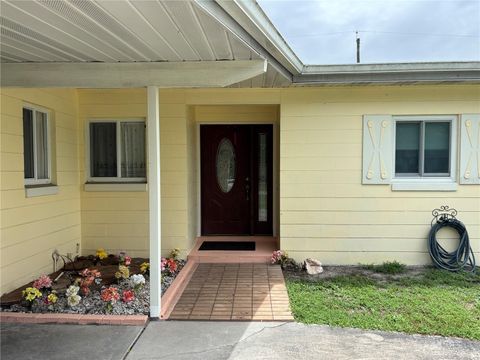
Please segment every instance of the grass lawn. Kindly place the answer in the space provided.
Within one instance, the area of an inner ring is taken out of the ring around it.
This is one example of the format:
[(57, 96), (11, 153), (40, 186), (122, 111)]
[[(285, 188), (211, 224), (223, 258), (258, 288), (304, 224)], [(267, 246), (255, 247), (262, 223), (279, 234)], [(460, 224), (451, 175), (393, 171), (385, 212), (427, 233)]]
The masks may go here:
[(323, 324), (335, 326), (405, 332), (459, 337), (480, 340), (480, 274), (473, 275), (465, 273), (459, 274), (428, 269), (421, 273), (410, 276), (388, 276), (380, 278), (363, 273), (359, 274), (339, 276), (325, 279), (318, 278), (314, 280), (309, 279), (287, 278), (287, 286), (293, 313), (296, 321), (309, 324)]

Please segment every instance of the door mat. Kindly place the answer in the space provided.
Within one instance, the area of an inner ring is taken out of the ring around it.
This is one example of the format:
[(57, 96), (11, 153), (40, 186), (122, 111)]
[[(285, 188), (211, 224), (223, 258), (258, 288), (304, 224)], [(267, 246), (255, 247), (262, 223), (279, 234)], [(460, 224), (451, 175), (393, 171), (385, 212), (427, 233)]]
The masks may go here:
[(203, 251), (209, 251), (213, 250), (224, 251), (255, 251), (255, 241), (204, 241), (198, 250)]

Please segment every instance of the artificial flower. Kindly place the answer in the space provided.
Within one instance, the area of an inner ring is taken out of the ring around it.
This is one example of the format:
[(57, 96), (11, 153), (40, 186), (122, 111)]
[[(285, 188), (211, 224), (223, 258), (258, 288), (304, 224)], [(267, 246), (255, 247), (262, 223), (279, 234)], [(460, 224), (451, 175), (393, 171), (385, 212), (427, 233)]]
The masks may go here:
[(140, 271), (143, 273), (147, 273), (149, 271), (150, 265), (148, 262), (143, 262), (140, 266)]
[[(93, 283), (95, 281), (98, 285), (97, 279), (100, 278), (101, 274), (98, 270), (94, 269), (88, 269), (88, 268), (83, 270), (80, 274), (83, 278), (78, 280), (78, 285), (79, 285), (82, 292), (85, 296), (89, 294), (90, 292), (90, 287)], [(101, 278), (100, 281), (101, 283)]]
[(124, 293), (123, 294), (122, 298), (123, 302), (127, 303), (133, 301), (135, 298), (135, 293), (131, 290), (126, 290), (122, 292)]
[(45, 275), (41, 275), (38, 279), (34, 281), (33, 286), (33, 287), (38, 289), (49, 288), (52, 286), (52, 281), (49, 276)]
[(55, 304), (57, 302), (58, 298), (58, 297), (54, 292), (50, 293), (47, 297), (47, 302), (50, 304)]
[(117, 288), (113, 287), (110, 287), (103, 290), (102, 289), (101, 295), (101, 299), (105, 302), (107, 302), (111, 304), (116, 303), (120, 298)]
[(25, 300), (29, 301), (30, 303), (34, 301), (36, 299), (42, 297), (42, 293), (35, 287), (27, 287), (26, 289), (22, 291), (22, 294)]
[(101, 260), (108, 257), (108, 253), (102, 248), (98, 248), (96, 252), (96, 256)]
[(78, 295), (72, 295), (67, 297), (67, 303), (70, 307), (74, 307), (78, 305), (80, 303), (81, 299), (82, 298)]
[(72, 296), (77, 295), (79, 290), (79, 286), (73, 285), (71, 285), (66, 291), (66, 296), (68, 297)]
[(174, 273), (177, 269), (177, 262), (173, 259), (167, 259), (167, 266), (170, 273)]
[(123, 265), (119, 265), (119, 269), (115, 274), (115, 278), (120, 279), (128, 279), (130, 275), (130, 272), (127, 266)]
[(142, 286), (144, 285), (146, 280), (145, 279), (143, 275), (139, 274), (135, 274), (130, 277), (132, 283), (135, 287)]
[(131, 260), (132, 260), (130, 256), (125, 256), (124, 261), (125, 266), (129, 266), (131, 264)]
[(271, 258), (271, 263), (274, 264), (284, 264), (287, 259), (288, 259), (288, 255), (286, 251), (282, 250), (276, 250), (278, 251), (274, 251)]
[(170, 256), (169, 257), (175, 260), (177, 259), (180, 253), (180, 250), (178, 248), (174, 248), (170, 253)]
[(161, 259), (160, 268), (161, 271), (164, 271), (166, 267), (167, 263), (167, 259), (162, 257)]

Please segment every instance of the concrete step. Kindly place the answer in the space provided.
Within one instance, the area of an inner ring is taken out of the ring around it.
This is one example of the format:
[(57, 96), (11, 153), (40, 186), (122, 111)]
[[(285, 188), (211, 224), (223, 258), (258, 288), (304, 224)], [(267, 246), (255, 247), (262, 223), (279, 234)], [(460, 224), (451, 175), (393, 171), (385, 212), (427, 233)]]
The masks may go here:
[[(270, 263), (272, 252), (278, 249), (277, 244), (277, 240), (275, 237), (263, 236), (201, 236), (203, 237), (198, 237), (195, 245), (188, 257), (189, 260), (193, 260), (199, 263)], [(204, 241), (256, 241), (256, 251), (199, 251), (199, 248)]]

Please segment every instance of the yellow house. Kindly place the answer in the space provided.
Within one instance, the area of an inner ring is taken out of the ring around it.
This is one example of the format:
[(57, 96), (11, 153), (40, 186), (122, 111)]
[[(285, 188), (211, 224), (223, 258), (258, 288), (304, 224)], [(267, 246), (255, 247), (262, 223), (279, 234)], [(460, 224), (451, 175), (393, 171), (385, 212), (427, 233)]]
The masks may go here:
[[(260, 236), (274, 238), (297, 262), (311, 256), (327, 264), (377, 263), (393, 259), (410, 265), (430, 263), (426, 242), (432, 210), (444, 204), (457, 209), (469, 232), (474, 253), (480, 255), (480, 63), (436, 63), (322, 66), (304, 66), (253, 2), (136, 2), (134, 7), (125, 0), (71, 3), (20, 1), (2, 2), (1, 63), (1, 294), (11, 290), (52, 269), (52, 252), (73, 256), (94, 253), (98, 247), (111, 252), (127, 251), (132, 256), (151, 257), (152, 283), (159, 279), (159, 257), (178, 247), (186, 257), (201, 236)], [(151, 286), (151, 315), (158, 316), (160, 309), (160, 287)]]

